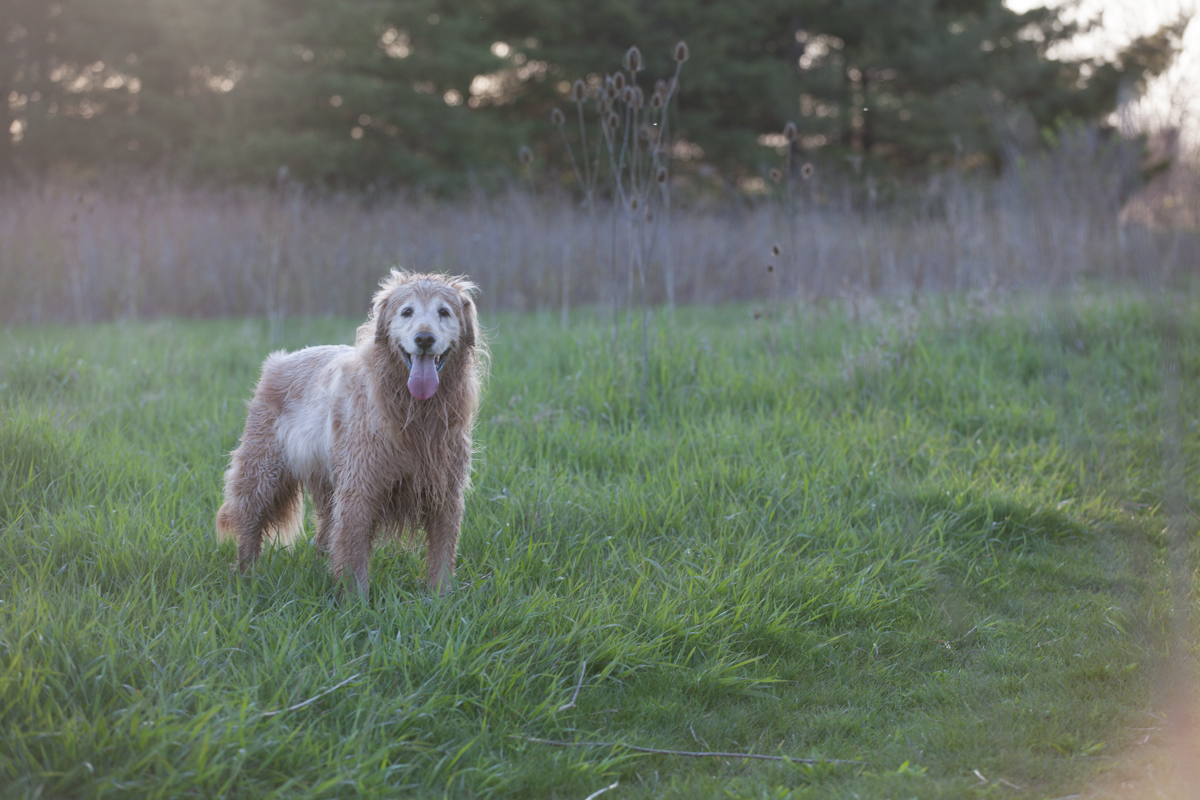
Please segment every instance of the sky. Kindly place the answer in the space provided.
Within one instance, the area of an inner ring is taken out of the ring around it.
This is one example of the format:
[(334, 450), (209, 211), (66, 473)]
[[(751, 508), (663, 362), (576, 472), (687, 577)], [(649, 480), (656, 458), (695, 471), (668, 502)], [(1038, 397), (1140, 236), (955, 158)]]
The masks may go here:
[[(1176, 64), (1148, 87), (1145, 96), (1127, 108), (1118, 121), (1122, 126), (1136, 130), (1152, 130), (1173, 125), (1183, 129), (1185, 142), (1193, 149), (1200, 149), (1200, 0), (1079, 0), (1077, 13), (1088, 19), (1100, 17), (1103, 23), (1096, 32), (1085, 36), (1071, 46), (1083, 54), (1112, 52), (1136, 37), (1153, 31), (1162, 24), (1189, 12), (1195, 19), (1185, 32), (1182, 52)], [(1045, 5), (1068, 5), (1060, 0), (1007, 0), (1007, 5), (1017, 11)]]

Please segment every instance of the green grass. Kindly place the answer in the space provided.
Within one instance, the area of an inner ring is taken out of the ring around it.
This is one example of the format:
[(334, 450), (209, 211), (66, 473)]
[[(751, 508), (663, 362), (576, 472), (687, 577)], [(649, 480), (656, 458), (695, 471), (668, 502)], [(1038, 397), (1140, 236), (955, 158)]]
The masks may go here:
[[(744, 308), (686, 310), (655, 327), (644, 397), (636, 334), (615, 349), (601, 322), (585, 318), (564, 333), (550, 317), (491, 318), (493, 370), (477, 436), (480, 451), (459, 555), (459, 592), (435, 601), (422, 592), (423, 553), (390, 546), (374, 554), (370, 604), (338, 600), (322, 557), (307, 544), (267, 554), (251, 578), (232, 574), (233, 547), (215, 545), (212, 529), (227, 452), (235, 447), (259, 364), (272, 345), (261, 322), (170, 322), (8, 330), (0, 345), (0, 797), (582, 797), (619, 780), (607, 797), (1051, 797), (1081, 791), (1142, 735), (1171, 644), (1165, 496), (1163, 307), (1151, 298), (1107, 292), (1053, 300), (1009, 299), (1000, 310), (939, 301), (923, 309), (810, 306), (773, 332)], [(551, 747), (530, 738), (866, 761), (840, 766), (640, 754), (618, 747)], [(1182, 385), (1200, 378), (1200, 303), (1177, 302)], [(351, 340), (355, 319), (286, 322), (282, 347)], [(1196, 404), (1184, 390), (1185, 460), (1196, 464)], [(1197, 493), (1197, 472), (1185, 471), (1188, 493)]]

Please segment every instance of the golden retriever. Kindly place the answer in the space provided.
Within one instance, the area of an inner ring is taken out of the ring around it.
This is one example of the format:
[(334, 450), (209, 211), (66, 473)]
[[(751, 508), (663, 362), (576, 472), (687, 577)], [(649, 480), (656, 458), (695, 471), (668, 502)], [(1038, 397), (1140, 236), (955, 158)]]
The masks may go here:
[(353, 587), (363, 599), (368, 595), (368, 561), (377, 534), (424, 531), (427, 543), (427, 583), (431, 590), (444, 594), (451, 585), (472, 459), (472, 430), (479, 404), (486, 355), (472, 298), (477, 288), (465, 278), (392, 270), (375, 294), (368, 320), (358, 328), (355, 346), (313, 346), (294, 353), (282, 351), (269, 354), (249, 407), (244, 433), (225, 474), (225, 497), (216, 519), (218, 539), (237, 538), (239, 568), (244, 572), (259, 557), (264, 536), (286, 546), (300, 533), (304, 514), (303, 490), (310, 492), (317, 518), (316, 545), (329, 552), (331, 569), (338, 582), (353, 580)]

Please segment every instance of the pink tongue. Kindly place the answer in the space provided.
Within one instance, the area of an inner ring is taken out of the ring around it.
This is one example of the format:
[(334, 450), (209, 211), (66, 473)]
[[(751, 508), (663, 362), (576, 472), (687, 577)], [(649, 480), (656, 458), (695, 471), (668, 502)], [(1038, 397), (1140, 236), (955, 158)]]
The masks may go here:
[(415, 354), (412, 358), (412, 363), (408, 385), (410, 393), (416, 398), (422, 400), (428, 399), (436, 393), (439, 383), (438, 375), (434, 362), (434, 357), (429, 354)]

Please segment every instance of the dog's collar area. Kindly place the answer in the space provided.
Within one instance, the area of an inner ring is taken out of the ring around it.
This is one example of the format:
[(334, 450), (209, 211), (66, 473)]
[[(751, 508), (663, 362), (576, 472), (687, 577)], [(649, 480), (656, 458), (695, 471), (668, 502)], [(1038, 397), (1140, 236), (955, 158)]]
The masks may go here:
[[(435, 369), (439, 374), (442, 370), (450, 350), (449, 348), (441, 354), (433, 356)], [(413, 355), (402, 348), (399, 348), (410, 370), (412, 369), (413, 361)]]

